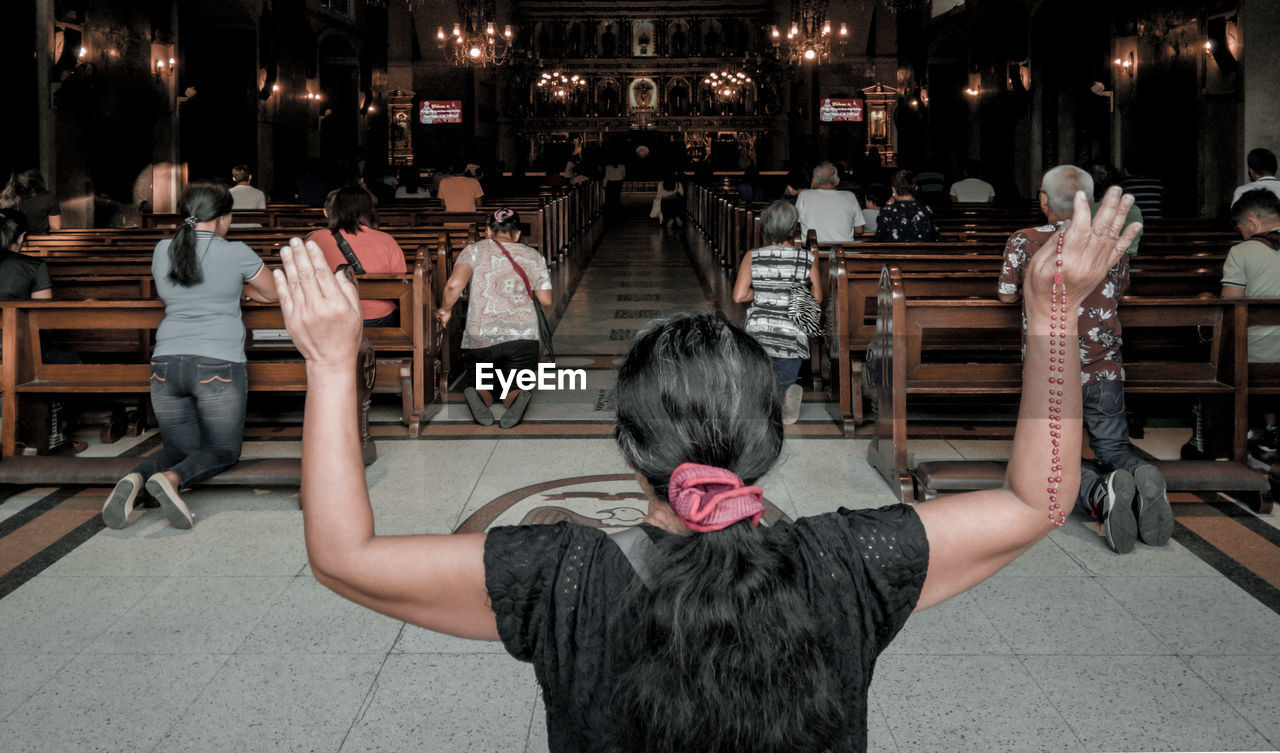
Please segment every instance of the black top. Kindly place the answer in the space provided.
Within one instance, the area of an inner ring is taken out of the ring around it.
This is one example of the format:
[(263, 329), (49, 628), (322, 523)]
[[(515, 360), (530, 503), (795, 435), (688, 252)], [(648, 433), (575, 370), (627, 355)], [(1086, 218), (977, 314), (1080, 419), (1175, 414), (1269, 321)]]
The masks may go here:
[(43, 261), (17, 253), (0, 250), (0, 300), (6, 301), (27, 300), (31, 298), (32, 293), (51, 288), (52, 284), (47, 266)]
[(60, 216), (60, 206), (55, 196), (50, 192), (41, 192), (20, 200), (18, 208), (25, 216), (29, 224), (28, 233), (32, 235), (48, 234), (50, 230), (49, 217), (54, 216)]
[(928, 205), (915, 200), (903, 200), (885, 204), (877, 217), (876, 241), (933, 242), (938, 241), (938, 232), (933, 222), (932, 211)]
[[(580, 753), (611, 750), (619, 725), (603, 703), (634, 659), (635, 646), (611, 638), (617, 626), (638, 624), (636, 600), (625, 596), (643, 585), (619, 548), (600, 529), (564, 524), (496, 528), (488, 534), (485, 551), (486, 584), (502, 642), (515, 658), (534, 663), (546, 706), (550, 751)], [(876, 659), (902, 627), (918, 600), (928, 565), (928, 543), (921, 522), (912, 507), (897, 505), (876, 510), (839, 511), (766, 528), (766, 537), (780, 538), (793, 553), (818, 624), (822, 649), (842, 691), (850, 725), (831, 753), (860, 753), (866, 750), (867, 692)], [(650, 537), (673, 535), (645, 526)]]

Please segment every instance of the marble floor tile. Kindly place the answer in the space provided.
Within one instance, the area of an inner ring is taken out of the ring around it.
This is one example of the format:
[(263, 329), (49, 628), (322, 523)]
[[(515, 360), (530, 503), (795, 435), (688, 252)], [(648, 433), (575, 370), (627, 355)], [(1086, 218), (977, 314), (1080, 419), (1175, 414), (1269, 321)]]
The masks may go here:
[(1003, 639), (1019, 654), (1150, 654), (1171, 653), (1171, 648), (1128, 611), (1124, 602), (1113, 596), (1093, 579), (1079, 576), (995, 577), (972, 589), (972, 593)]
[(1270, 745), (1234, 708), (1174, 656), (1106, 656), (1072, 655), (1068, 656), (1027, 656), (1022, 659), (1028, 671), (1089, 751), (1169, 751), (1262, 750)]
[(360, 715), (341, 748), (344, 753), (420, 750), (427, 740), (433, 750), (465, 752), (480, 751), (499, 753), (524, 749), (528, 741), (537, 686), (530, 667), (504, 655), (394, 654), (388, 656)]
[(0, 720), (5, 718), (54, 677), (61, 668), (74, 657), (74, 653), (70, 652), (62, 654), (8, 654), (0, 655), (0, 664), (4, 668), (0, 673)]
[(1044, 693), (1015, 656), (910, 656), (882, 655), (870, 693), (883, 712), (898, 750), (916, 753), (953, 753), (958, 750), (977, 751), (1041, 751), (1052, 753), (1087, 750), (1056, 708), (1059, 703)]
[(1280, 749), (1280, 716), (1276, 713), (1275, 700), (1280, 692), (1280, 655), (1265, 656), (1251, 655), (1247, 656), (1188, 656), (1181, 659), (1202, 681), (1212, 688), (1259, 732), (1267, 738), (1271, 747)]
[(158, 753), (200, 753), (207, 751), (301, 753), (338, 750), (352, 724), (384, 660), (385, 653), (324, 655), (230, 656), (154, 749)]
[(991, 619), (979, 606), (977, 597), (971, 593), (963, 593), (943, 603), (912, 614), (902, 629), (885, 651), (883, 655), (969, 655), (996, 654), (1013, 655), (1013, 649), (996, 629)]
[(395, 642), (405, 623), (358, 605), (334, 593), (308, 574), (294, 578), (269, 607), (236, 650), (238, 655), (336, 654), (375, 653), (386, 654)]
[(1280, 655), (1280, 643), (1260, 639), (1280, 631), (1280, 616), (1238, 587), (1219, 578), (1169, 577), (1135, 577), (1099, 577), (1098, 584), (1173, 652), (1192, 655)]
[(226, 660), (227, 656), (186, 653), (167, 655), (102, 655), (86, 653), (71, 660), (35, 694), (0, 722), (0, 740), (6, 750), (28, 753), (133, 753), (152, 750), (166, 732), (170, 730)]
[(273, 602), (278, 599), (292, 579), (279, 577), (166, 577), (144, 598), (86, 647), (88, 653), (140, 655), (157, 654), (231, 654), (239, 647)]
[(114, 624), (161, 584), (163, 579), (154, 577), (103, 576), (65, 577), (44, 576), (35, 578), (0, 600), (0, 635), (6, 637), (0, 643), (0, 656), (11, 654), (76, 654)]

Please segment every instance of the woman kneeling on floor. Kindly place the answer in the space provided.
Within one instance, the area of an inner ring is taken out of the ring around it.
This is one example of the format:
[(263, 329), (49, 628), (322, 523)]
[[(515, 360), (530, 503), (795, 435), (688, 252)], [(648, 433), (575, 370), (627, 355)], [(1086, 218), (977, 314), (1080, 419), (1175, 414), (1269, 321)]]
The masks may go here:
[[(520, 243), (521, 227), (518, 214), (513, 209), (501, 208), (489, 217), (486, 238), (463, 249), (446, 284), (437, 318), (446, 326), (463, 291), (470, 285), (467, 320), (461, 344), (468, 367), (463, 394), (474, 420), (482, 426), (491, 426), (495, 421), (491, 408), (494, 398), (490, 391), (476, 387), (477, 366), (482, 365), (496, 385), (495, 372), (537, 370), (540, 356), (539, 331), (534, 299), (543, 306), (552, 306), (552, 287), (545, 261), (537, 250)], [(531, 391), (518, 389), (513, 384), (502, 400), (507, 409), (500, 421), (501, 428), (512, 428), (521, 421), (532, 397)]]
[[(692, 315), (657, 323), (638, 335), (617, 374), (615, 439), (650, 501), (644, 523), (620, 535), (576, 524), (501, 527), (473, 535), (376, 536), (359, 444), (354, 367), (361, 329), (357, 289), (327, 271), (319, 248), (296, 245), (282, 253), (281, 299), (289, 331), (307, 359), (309, 385), (303, 435), (302, 509), (308, 554), (315, 578), (339, 594), (389, 616), (455, 636), (500, 641), (514, 657), (534, 664), (546, 706), (550, 751), (691, 751), (749, 753), (863, 752), (867, 744), (868, 690), (877, 658), (913, 613), (964, 592), (992, 575), (1066, 520), (1080, 480), (1081, 391), (1061, 383), (1079, 368), (1075, 316), (1058, 315), (1060, 305), (1073, 312), (1137, 235), (1137, 224), (1120, 233), (1131, 197), (1111, 190), (1093, 221), (1083, 192), (1076, 196), (1074, 220), (1059, 244), (1047, 244), (1029, 263), (1025, 300), (1027, 331), (1023, 398), (1004, 487), (872, 510), (845, 510), (762, 527), (762, 491), (752, 484), (776, 463), (783, 441), (776, 373), (758, 341), (717, 315)], [(1046, 652), (1061, 636), (1044, 634)]]
[(195, 518), (178, 492), (237, 464), (241, 452), (248, 387), (244, 329), (240, 305), (242, 295), (264, 303), (276, 301), (276, 282), (260, 258), (248, 245), (224, 239), (232, 220), (232, 196), (226, 188), (212, 183), (190, 184), (181, 197), (180, 210), (186, 219), (173, 238), (158, 242), (153, 255), (152, 268), (156, 291), (165, 303), (165, 315), (156, 332), (150, 375), (150, 398), (164, 444), (116, 484), (100, 512), (106, 526), (120, 529), (129, 524), (137, 495), (144, 485), (176, 528), (191, 529)]

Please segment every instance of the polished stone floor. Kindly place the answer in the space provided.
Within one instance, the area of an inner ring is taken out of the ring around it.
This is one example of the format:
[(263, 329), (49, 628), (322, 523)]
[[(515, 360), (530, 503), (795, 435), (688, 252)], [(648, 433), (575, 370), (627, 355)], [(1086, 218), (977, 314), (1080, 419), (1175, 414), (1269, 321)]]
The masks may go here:
[[(187, 495), (199, 519), (192, 531), (175, 530), (153, 510), (122, 531), (91, 527), (105, 490), (36, 488), (19, 491), (0, 503), (0, 559), (10, 562), (0, 594), (0, 750), (17, 753), (99, 751), (545, 751), (544, 713), (531, 668), (506, 656), (501, 646), (439, 636), (351, 605), (321, 587), (309, 574), (294, 490), (203, 488)], [(1256, 516), (1229, 499), (1181, 500), (1174, 543), (1117, 557), (1076, 517), (990, 580), (957, 599), (914, 616), (877, 664), (868, 721), (872, 751), (1174, 751), (1273, 750), (1280, 746), (1280, 641), (1280, 539), (1275, 516)], [(558, 292), (572, 296), (559, 321), (555, 343), (564, 365), (590, 365), (588, 390), (535, 400), (521, 431), (478, 430), (455, 405), (438, 416), (417, 441), (385, 437), (368, 475), (379, 533), (444, 532), (567, 518), (602, 526), (629, 525), (642, 516), (643, 501), (610, 439), (612, 362), (644, 321), (679, 310), (723, 308), (731, 317), (742, 313), (726, 300), (727, 282), (692, 229), (663, 233), (643, 217), (638, 200), (630, 215), (607, 222), (598, 246), (565, 261), (586, 271), (558, 276)], [(822, 405), (809, 404), (801, 424), (791, 428), (781, 462), (762, 482), (773, 514), (794, 517), (845, 507), (877, 507), (895, 500), (865, 459), (867, 440), (837, 436)], [(919, 459), (1003, 456), (1003, 440), (933, 439), (912, 445)], [(1152, 428), (1138, 446), (1155, 457), (1175, 457), (1186, 430)], [(297, 440), (253, 430), (245, 456), (297, 454)], [(146, 436), (88, 450), (97, 454), (144, 453), (155, 441)], [(375, 416), (389, 435), (395, 408), (384, 405)], [(295, 413), (273, 418), (296, 423)]]

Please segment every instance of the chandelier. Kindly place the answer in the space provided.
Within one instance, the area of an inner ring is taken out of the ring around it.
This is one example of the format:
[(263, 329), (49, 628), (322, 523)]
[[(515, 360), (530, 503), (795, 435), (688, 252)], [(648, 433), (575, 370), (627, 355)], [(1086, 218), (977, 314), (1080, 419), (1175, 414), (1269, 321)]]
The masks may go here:
[(833, 42), (842, 44), (848, 40), (848, 28), (846, 23), (840, 23), (838, 33), (833, 33), (831, 21), (826, 18), (826, 0), (798, 0), (793, 7), (793, 19), (784, 36), (776, 25), (770, 28), (770, 38), (777, 56), (793, 65), (818, 63), (828, 59), (831, 54)]
[(580, 96), (585, 91), (586, 79), (578, 75), (569, 76), (559, 71), (543, 72), (537, 82), (536, 87), (549, 99), (555, 101), (566, 101)]
[(500, 34), (494, 19), (493, 3), (482, 0), (460, 0), (459, 9), (462, 21), (454, 24), (452, 32), (447, 35), (443, 26), (437, 28), (437, 44), (454, 65), (475, 67), (498, 66), (505, 64), (510, 59), (513, 43), (513, 30), (511, 25), (504, 25)]
[(727, 70), (712, 72), (702, 80), (702, 84), (710, 88), (717, 97), (728, 101), (738, 96), (745, 86), (752, 83), (752, 79), (745, 73), (741, 71), (732, 72)]

